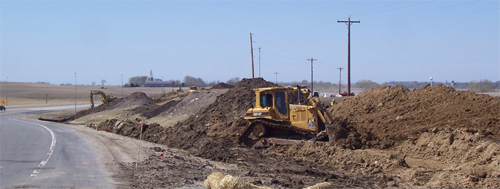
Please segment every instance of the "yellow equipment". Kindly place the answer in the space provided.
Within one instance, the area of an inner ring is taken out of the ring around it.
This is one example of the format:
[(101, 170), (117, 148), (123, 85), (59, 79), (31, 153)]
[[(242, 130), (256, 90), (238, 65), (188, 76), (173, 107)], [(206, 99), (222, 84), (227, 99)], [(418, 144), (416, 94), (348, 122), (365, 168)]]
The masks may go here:
[(91, 90), (90, 92), (90, 96), (91, 108), (94, 108), (94, 97), (92, 96), (97, 95), (101, 95), (101, 101), (103, 104), (108, 103), (112, 101), (117, 99), (117, 97), (113, 97), (109, 95), (107, 95), (102, 91), (93, 91)]
[[(256, 100), (255, 107), (247, 111), (245, 117), (249, 122), (243, 133), (239, 138), (240, 144), (252, 133), (257, 137), (275, 136), (283, 138), (294, 139), (311, 139), (318, 140), (328, 138), (328, 140), (333, 140), (333, 127), (329, 126), (323, 114), (327, 115), (331, 122), (331, 116), (325, 111), (323, 111), (323, 105), (320, 101), (309, 96), (310, 90), (298, 86), (292, 87), (275, 87), (254, 89), (256, 96)], [(309, 104), (300, 103), (307, 97)]]
[(189, 92), (194, 92), (198, 89), (197, 88), (196, 86), (190, 86)]

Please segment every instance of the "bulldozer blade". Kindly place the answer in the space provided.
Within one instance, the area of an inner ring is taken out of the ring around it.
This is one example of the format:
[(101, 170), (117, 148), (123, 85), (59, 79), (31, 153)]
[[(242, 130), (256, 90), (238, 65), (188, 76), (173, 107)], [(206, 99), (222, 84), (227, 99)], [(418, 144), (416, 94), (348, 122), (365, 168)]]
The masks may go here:
[(334, 130), (333, 126), (329, 126), (327, 125), (326, 129), (326, 133), (328, 136), (329, 141), (335, 141)]
[(244, 131), (240, 137), (238, 139), (239, 144), (243, 143), (248, 136), (250, 135), (254, 128), (256, 124), (255, 122), (253, 122), (249, 123), (245, 128)]

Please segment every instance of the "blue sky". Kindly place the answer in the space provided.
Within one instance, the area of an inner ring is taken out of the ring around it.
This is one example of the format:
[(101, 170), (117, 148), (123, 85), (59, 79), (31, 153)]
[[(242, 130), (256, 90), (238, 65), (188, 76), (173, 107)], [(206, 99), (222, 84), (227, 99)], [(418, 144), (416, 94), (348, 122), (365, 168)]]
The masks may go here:
[[(151, 69), (156, 78), (181, 80), (187, 75), (201, 78), (207, 82), (216, 80), (225, 81), (234, 77), (251, 78), (251, 62), (249, 32), (253, 34), (255, 77), (259, 76), (259, 46), (260, 50), (260, 74), (264, 79), (274, 81), (277, 71), (279, 81), (298, 81), (310, 79), (310, 63), (307, 59), (314, 57), (314, 79), (338, 83), (339, 67), (347, 68), (347, 26), (336, 21), (348, 19), (362, 21), (351, 26), (351, 82), (368, 79), (381, 83), (387, 81), (427, 81), (432, 76), (435, 81), (453, 81), (465, 82), (484, 79), (495, 81), (500, 80), (500, 60), (499, 1), (437, 1), (0, 1), (0, 80), (30, 82), (45, 81), (53, 84), (73, 83), (76, 71), (79, 84), (89, 84), (93, 81), (99, 83), (103, 78), (111, 85), (121, 84), (121, 74), (125, 84), (130, 76), (148, 75)], [(342, 70), (343, 84), (347, 79), (347, 70)]]

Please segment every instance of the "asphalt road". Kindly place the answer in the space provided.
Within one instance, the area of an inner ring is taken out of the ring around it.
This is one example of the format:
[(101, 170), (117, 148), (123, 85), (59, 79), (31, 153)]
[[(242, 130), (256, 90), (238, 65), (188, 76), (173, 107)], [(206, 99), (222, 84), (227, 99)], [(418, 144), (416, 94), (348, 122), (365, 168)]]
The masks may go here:
[(21, 120), (15, 117), (37, 112), (27, 108), (0, 114), (0, 188), (16, 188), (20, 187), (35, 188), (114, 188), (115, 184), (111, 178), (109, 173), (104, 172), (98, 163), (96, 155), (85, 139), (78, 135), (74, 129), (55, 124), (44, 122)]

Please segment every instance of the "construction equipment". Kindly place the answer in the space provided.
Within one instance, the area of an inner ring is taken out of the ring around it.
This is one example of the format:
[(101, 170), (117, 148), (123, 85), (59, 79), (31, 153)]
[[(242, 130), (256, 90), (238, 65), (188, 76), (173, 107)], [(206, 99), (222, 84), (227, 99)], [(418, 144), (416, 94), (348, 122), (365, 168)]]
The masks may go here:
[(348, 95), (348, 93), (346, 92), (340, 93), (341, 97), (342, 96), (355, 96), (354, 92), (352, 92)]
[(197, 88), (196, 86), (190, 86), (189, 92), (192, 93), (190, 92), (194, 92), (198, 89)]
[(103, 104), (108, 103), (112, 101), (117, 99), (117, 97), (113, 97), (109, 95), (107, 95), (102, 91), (94, 91), (90, 90), (90, 96), (91, 108), (94, 108), (94, 95), (101, 95), (101, 101)]
[(244, 142), (252, 133), (256, 137), (274, 137), (291, 139), (334, 140), (334, 129), (327, 122), (324, 115), (326, 115), (332, 122), (332, 118), (329, 113), (323, 110), (324, 104), (320, 102), (318, 98), (309, 97), (310, 91), (297, 85), (293, 87), (275, 87), (254, 89), (256, 96), (256, 100), (255, 107), (250, 109), (246, 112), (245, 119), (249, 122), (239, 139), (240, 143)]

